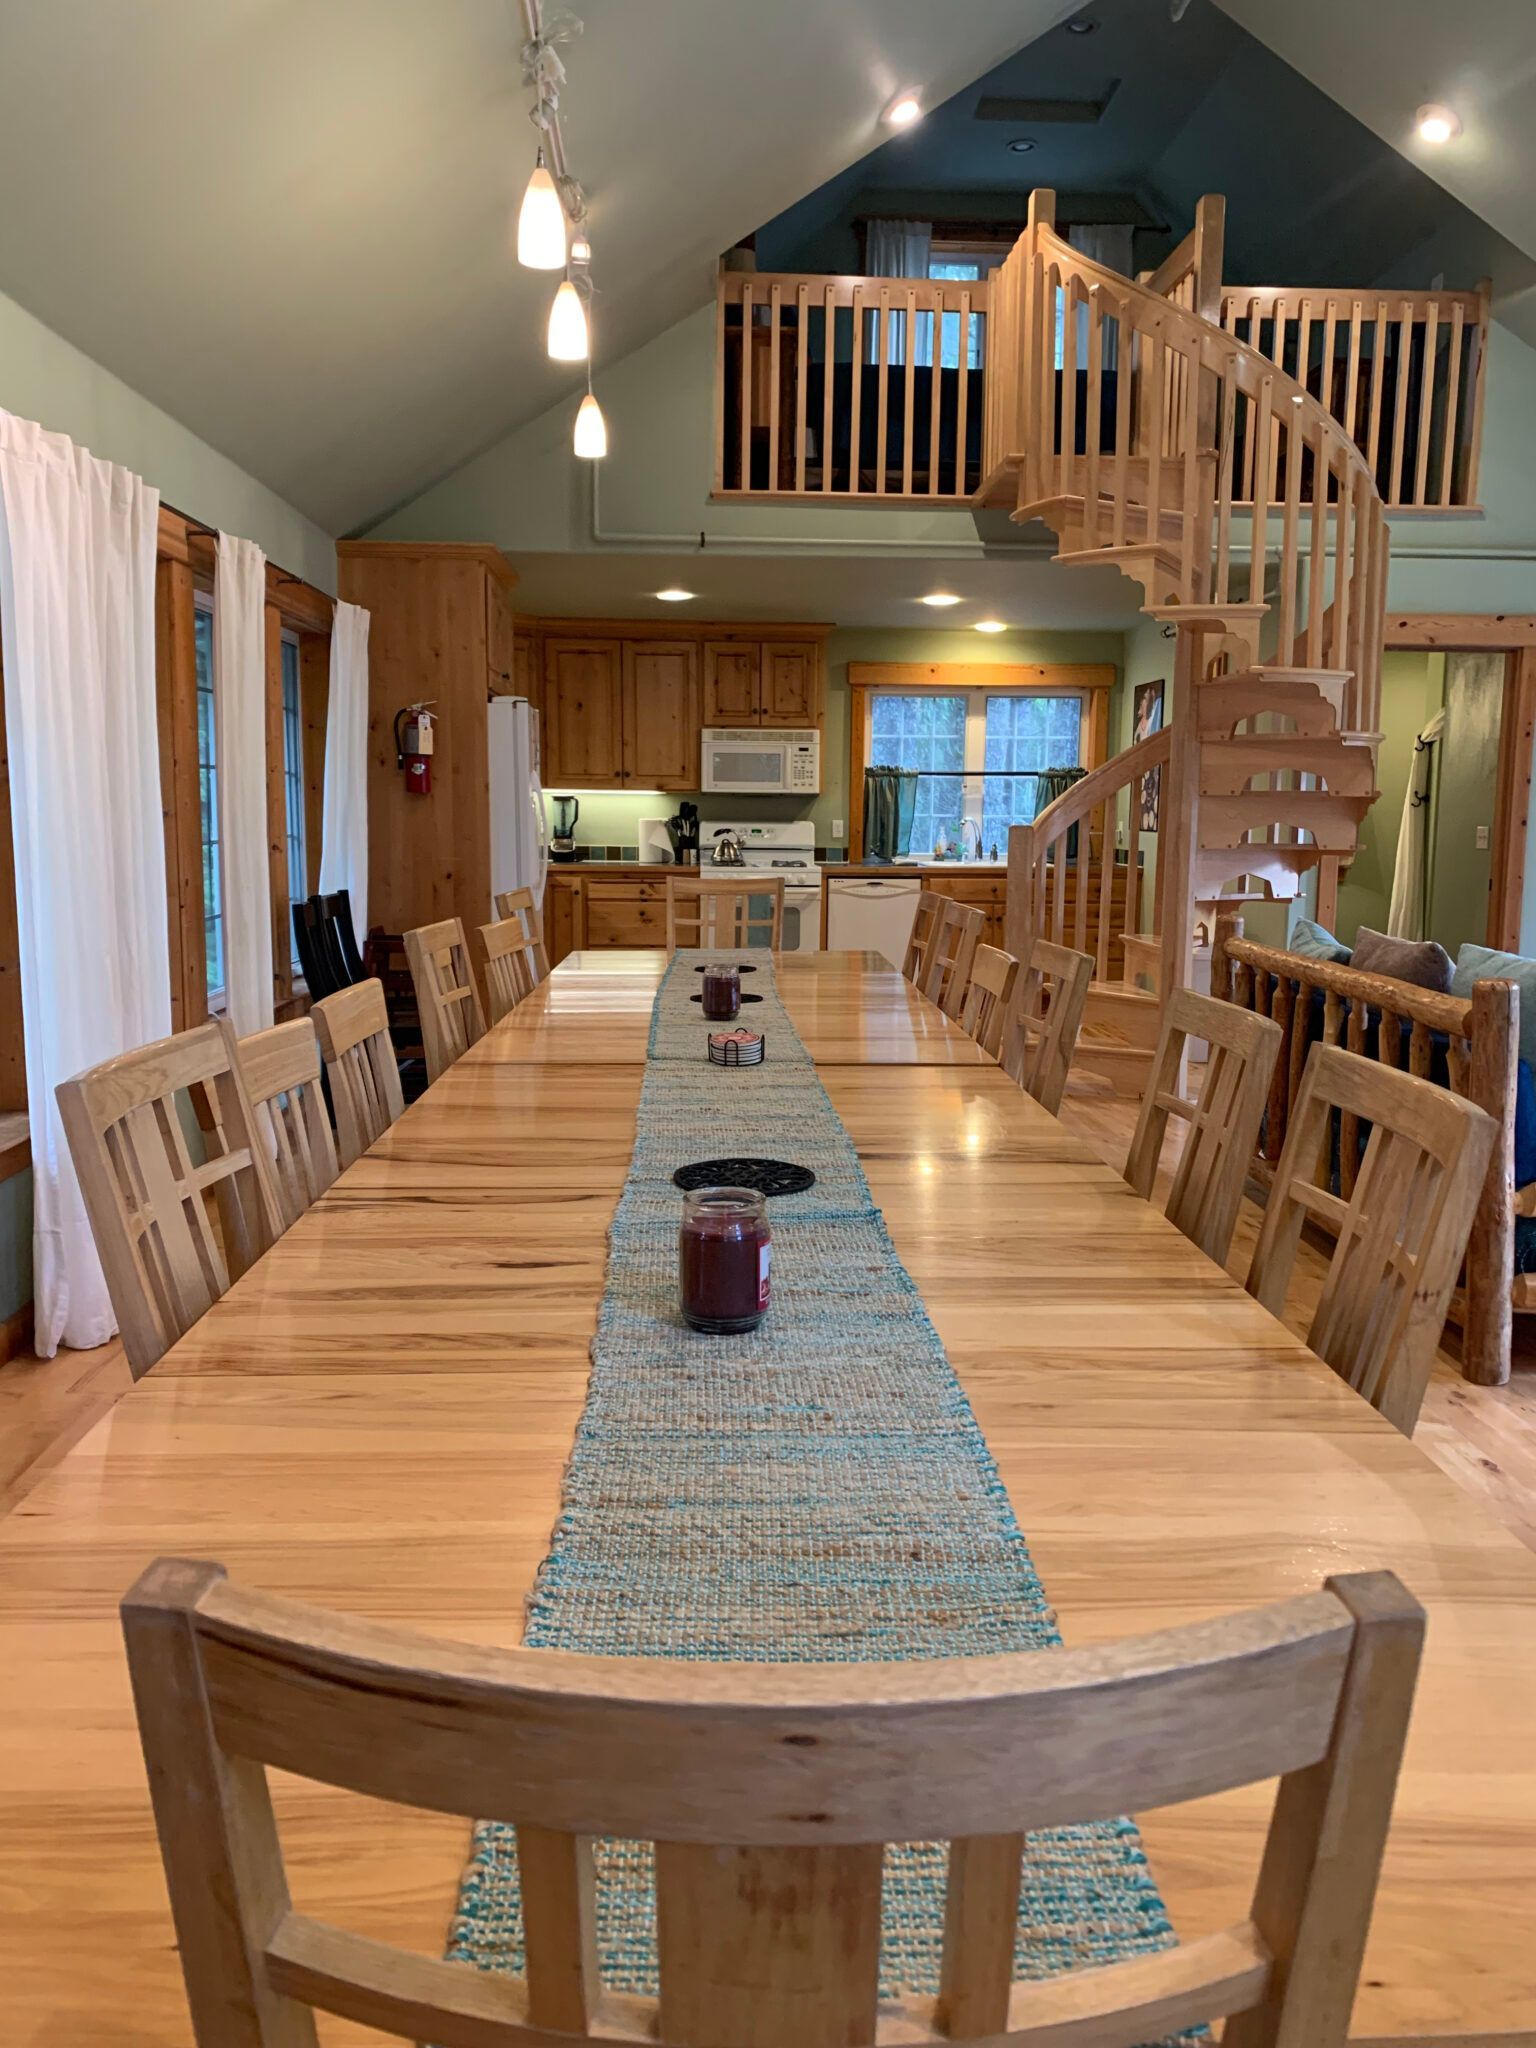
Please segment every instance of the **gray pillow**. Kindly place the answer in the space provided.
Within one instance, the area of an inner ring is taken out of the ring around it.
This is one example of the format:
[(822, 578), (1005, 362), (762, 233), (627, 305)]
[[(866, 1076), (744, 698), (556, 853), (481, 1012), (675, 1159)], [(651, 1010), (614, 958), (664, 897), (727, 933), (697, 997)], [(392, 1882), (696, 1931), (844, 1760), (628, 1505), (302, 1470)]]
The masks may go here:
[(1514, 981), (1519, 987), (1519, 1049), (1521, 1058), (1536, 1066), (1536, 959), (1495, 950), (1468, 942), (1459, 949), (1452, 980), (1452, 993), (1469, 999), (1475, 982), (1488, 979), (1500, 979)]
[(1355, 969), (1397, 979), (1436, 993), (1451, 993), (1453, 969), (1450, 955), (1433, 940), (1413, 941), (1393, 937), (1363, 926), (1357, 931), (1351, 964)]
[(1309, 959), (1337, 964), (1350, 964), (1352, 956), (1350, 948), (1342, 943), (1337, 937), (1319, 924), (1299, 917), (1292, 928), (1289, 941), (1289, 950)]

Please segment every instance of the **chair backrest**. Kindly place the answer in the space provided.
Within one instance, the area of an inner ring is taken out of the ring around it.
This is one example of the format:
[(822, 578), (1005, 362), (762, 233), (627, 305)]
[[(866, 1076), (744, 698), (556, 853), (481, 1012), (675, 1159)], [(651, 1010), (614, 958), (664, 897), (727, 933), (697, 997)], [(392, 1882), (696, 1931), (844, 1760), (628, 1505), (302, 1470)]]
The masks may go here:
[[(1125, 1167), (1125, 1180), (1143, 1199), (1152, 1200), (1168, 1120), (1171, 1115), (1189, 1124), (1165, 1205), (1168, 1218), (1210, 1258), (1222, 1264), (1228, 1255), (1283, 1033), (1274, 1020), (1217, 999), (1181, 989), (1172, 991), (1165, 1002), (1158, 1047)], [(1204, 1038), (1210, 1050), (1198, 1099), (1179, 1093), (1188, 1040)]]
[(337, 1177), (338, 1165), (335, 1143), (321, 1083), (320, 1051), (314, 1024), (305, 1016), (241, 1038), (238, 1057), (257, 1125), (267, 1143), (284, 1228), (294, 1222)]
[(401, 1115), (404, 1106), (398, 1063), (390, 1033), (384, 988), (378, 979), (370, 979), (315, 1004), (311, 1013), (324, 1061), (335, 1116), (341, 1166), (348, 1167)]
[[(516, 2048), (593, 2035), (716, 2048), (843, 2048), (886, 2038), (932, 2044), (977, 2036), (1021, 2048), (1127, 2048), (1230, 2015), (1225, 2043), (1345, 2042), (1415, 1683), (1425, 1617), (1392, 1573), (1351, 1574), (1278, 1605), (1107, 1645), (926, 1662), (812, 1665), (714, 1664), (488, 1648), (423, 1638), (231, 1585), (218, 1565), (162, 1558), (122, 1603), (128, 1660), (196, 2041), (204, 2048), (294, 2048), (316, 2041), (308, 2007), (441, 2048)], [(380, 1800), (516, 1825), (526, 1972), (513, 1979), (375, 1944), (293, 1909), (265, 1774), (274, 1769)], [(1279, 1779), (1250, 1916), (1220, 1932), (1111, 1966), (1014, 1981), (1024, 1834), (1165, 1806)], [(938, 2000), (879, 2000), (883, 1845), (917, 1840), (949, 1842)], [(659, 1999), (604, 1997), (599, 1975), (592, 1837), (654, 1842)]]
[(776, 951), (782, 943), (784, 877), (737, 869), (728, 878), (695, 873), (667, 877), (667, 945), (669, 953), (681, 948), (742, 948), (765, 942)]
[(1059, 1110), (1082, 1021), (1094, 965), (1092, 956), (1036, 938), (1021, 966), (1004, 1024), (1000, 1060), (1005, 1070), (1026, 1092), (1054, 1116)]
[(902, 970), (907, 979), (922, 987), (924, 958), (931, 957), (930, 950), (937, 942), (937, 922), (948, 899), (931, 889), (923, 889), (919, 894)]
[(1018, 960), (1006, 951), (981, 943), (976, 948), (969, 985), (961, 1014), (962, 1027), (985, 1050), (997, 1058), (1001, 1046), (1003, 1027), (1019, 969)]
[(471, 967), (462, 921), (452, 918), (404, 933), (404, 942), (419, 1011), (429, 1082), (435, 1082), (485, 1032), (485, 1023)]
[(926, 997), (954, 1019), (960, 1017), (969, 984), (973, 961), (986, 921), (983, 910), (946, 898), (920, 966), (919, 988)]
[[(1334, 1046), (1318, 1044), (1312, 1048), (1271, 1187), (1247, 1285), (1250, 1292), (1274, 1314), (1281, 1315), (1303, 1226), (1309, 1215), (1324, 1222), (1337, 1239), (1306, 1338), (1310, 1348), (1407, 1435), (1414, 1428), (1494, 1143), (1495, 1123), (1485, 1111), (1442, 1087)], [(1372, 1126), (1349, 1201), (1331, 1191), (1336, 1111)]]
[(312, 999), (318, 1000), (362, 979), (364, 972), (353, 932), (348, 891), (322, 896), (317, 894), (293, 903), (291, 913), (301, 974)]
[[(267, 1149), (257, 1129), (228, 1020), (218, 1020), (118, 1056), (57, 1086), (56, 1094), (81, 1191), (131, 1369), (140, 1377), (275, 1240), (283, 1227)], [(206, 1205), (211, 1193), (219, 1210), (218, 1230)]]
[(478, 929), (477, 946), (484, 969), (490, 1023), (496, 1023), (550, 974), (541, 921), (530, 889), (500, 893), (495, 900), (499, 920)]
[(321, 918), (346, 977), (345, 985), (353, 985), (365, 978), (365, 970), (357, 942), (349, 891), (341, 889), (316, 898)]

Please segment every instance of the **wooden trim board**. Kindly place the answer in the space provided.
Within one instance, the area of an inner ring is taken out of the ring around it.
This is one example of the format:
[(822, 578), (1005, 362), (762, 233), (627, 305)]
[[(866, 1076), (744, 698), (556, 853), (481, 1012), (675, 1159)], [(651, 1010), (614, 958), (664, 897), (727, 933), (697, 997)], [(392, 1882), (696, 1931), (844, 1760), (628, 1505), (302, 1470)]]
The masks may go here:
[(1526, 872), (1526, 852), (1536, 740), (1536, 644), (1508, 653), (1500, 723), (1487, 935), (1487, 943), (1498, 950), (1519, 951)]
[(1111, 689), (1119, 673), (1113, 664), (991, 664), (946, 662), (925, 663), (847, 663), (849, 688), (934, 688), (1016, 690), (1046, 693), (1070, 693)]
[(1384, 645), (1387, 649), (1484, 650), (1536, 647), (1536, 615), (1498, 614), (1387, 614)]

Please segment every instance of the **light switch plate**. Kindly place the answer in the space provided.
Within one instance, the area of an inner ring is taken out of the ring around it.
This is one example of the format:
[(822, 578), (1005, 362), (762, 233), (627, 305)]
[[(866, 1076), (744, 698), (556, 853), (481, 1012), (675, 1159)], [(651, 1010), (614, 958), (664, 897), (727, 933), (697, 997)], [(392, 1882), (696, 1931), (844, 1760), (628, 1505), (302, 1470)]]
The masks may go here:
[(843, 839), (845, 827), (845, 821), (835, 818), (832, 822), (832, 833), (834, 840), (839, 841)]
[(1490, 828), (1486, 825), (1480, 825), (1475, 828), (1475, 849), (1480, 851), (1490, 849)]

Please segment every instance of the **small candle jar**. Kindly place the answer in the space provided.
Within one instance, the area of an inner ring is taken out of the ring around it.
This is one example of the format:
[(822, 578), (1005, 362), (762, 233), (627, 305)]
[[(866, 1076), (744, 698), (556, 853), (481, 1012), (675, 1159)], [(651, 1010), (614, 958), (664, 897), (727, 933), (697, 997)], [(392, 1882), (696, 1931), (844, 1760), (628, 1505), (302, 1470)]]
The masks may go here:
[(702, 979), (702, 1011), (705, 1018), (714, 1021), (730, 1020), (739, 1016), (741, 1005), (741, 981), (738, 967), (732, 964), (711, 964), (706, 966)]
[(680, 1304), (685, 1321), (695, 1330), (712, 1334), (734, 1334), (755, 1330), (769, 1306), (771, 1245), (763, 1194), (745, 1188), (708, 1188), (685, 1193), (679, 1244)]

